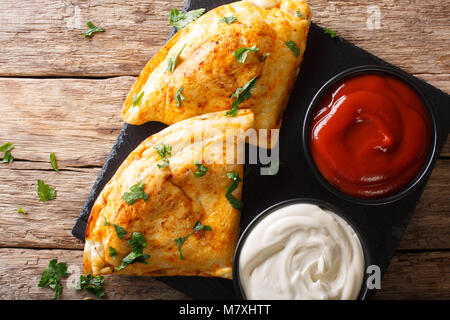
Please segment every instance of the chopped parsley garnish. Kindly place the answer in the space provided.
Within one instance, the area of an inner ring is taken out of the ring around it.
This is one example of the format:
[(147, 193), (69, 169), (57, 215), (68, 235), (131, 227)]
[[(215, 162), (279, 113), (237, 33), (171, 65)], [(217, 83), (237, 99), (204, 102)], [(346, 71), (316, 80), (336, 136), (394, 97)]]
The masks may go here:
[(0, 152), (2, 152), (4, 153), (3, 158), (3, 163), (11, 163), (14, 161), (14, 157), (11, 155), (11, 151), (13, 148), (13, 144), (10, 142), (8, 142), (0, 146)]
[(131, 252), (123, 259), (122, 259), (120, 267), (114, 268), (118, 271), (120, 271), (126, 267), (131, 264), (137, 263), (141, 263), (148, 264), (146, 260), (150, 258), (150, 256), (146, 254), (143, 254), (143, 249), (147, 246), (145, 238), (142, 234), (138, 232), (133, 232), (132, 239), (127, 242), (131, 247)]
[(88, 275), (80, 275), (80, 278), (76, 286), (77, 291), (85, 290), (99, 298), (102, 298), (104, 295), (104, 291), (103, 287), (104, 277), (100, 275), (98, 276), (94, 276), (90, 274)]
[(166, 72), (170, 71), (173, 72), (177, 65), (178, 59), (180, 55), (184, 49), (186, 45), (187, 44), (185, 44), (178, 53), (171, 57), (168, 62), (168, 66)]
[(193, 234), (199, 231), (212, 231), (212, 228), (208, 225), (203, 225), (199, 222), (201, 221), (197, 221), (194, 226), (193, 228), (193, 232), (184, 237), (181, 237), (174, 240), (178, 248), (179, 253), (180, 257), (180, 260), (184, 260), (184, 257), (183, 257), (181, 248), (185, 241)]
[(49, 263), (48, 267), (42, 272), (40, 281), (38, 285), (40, 287), (51, 287), (54, 291), (54, 296), (53, 300), (57, 300), (62, 292), (63, 288), (60, 282), (60, 278), (65, 278), (69, 276), (67, 272), (67, 266), (65, 262), (58, 263), (56, 259), (52, 259)]
[(21, 207), (19, 207), (17, 212), (21, 214), (27, 214), (27, 212)]
[(296, 57), (298, 57), (300, 54), (300, 50), (296, 44), (292, 41), (289, 41), (285, 43), (287, 47), (291, 50)]
[(135, 107), (139, 105), (142, 100), (143, 97), (145, 93), (143, 90), (137, 97), (136, 93), (133, 94), (132, 108), (133, 107)]
[(299, 18), (302, 18), (302, 13), (301, 12), (297, 10), (296, 13)]
[(243, 47), (238, 49), (233, 52), (233, 54), (238, 62), (242, 64), (244, 64), (246, 60), (247, 56), (249, 52), (258, 52), (259, 50), (260, 49), (256, 47), (256, 45), (253, 46), (249, 48), (247, 47)]
[(332, 30), (327, 28), (323, 28), (325, 34), (327, 34), (332, 38), (334, 38), (338, 36), (336, 32)]
[(81, 35), (86, 37), (90, 37), (93, 36), (94, 33), (98, 32), (102, 32), (106, 31), (104, 29), (100, 27), (97, 27), (90, 21), (87, 22), (87, 28), (88, 26), (89, 30), (82, 34)]
[(207, 173), (208, 172), (208, 168), (201, 163), (197, 162), (195, 162), (196, 168), (197, 166), (197, 171), (194, 172), (195, 177), (201, 177)]
[(50, 160), (52, 168), (57, 172), (59, 172), (59, 169), (56, 162), (56, 158), (54, 153), (52, 153), (54, 152), (50, 153)]
[(116, 258), (118, 254), (116, 249), (110, 246), (109, 249), (109, 256), (113, 257), (111, 258)]
[(103, 226), (108, 226), (111, 224), (106, 220), (108, 219), (104, 218), (104, 222)]
[(233, 15), (231, 16), (226, 17), (226, 16), (221, 19), (220, 22), (228, 24), (230, 24), (236, 21), (238, 19)]
[(181, 101), (184, 101), (185, 99), (183, 95), (182, 96), (183, 86), (180, 86), (180, 87), (175, 94), (174, 97), (177, 103), (179, 108), (181, 107)]
[(253, 96), (252, 95), (250, 91), (256, 86), (256, 83), (259, 77), (255, 76), (241, 88), (239, 88), (232, 94), (231, 98), (236, 98), (236, 100), (232, 102), (232, 106), (230, 110), (227, 111), (225, 115), (230, 116), (236, 116), (239, 109), (239, 105), (247, 99), (248, 99)]
[(167, 156), (171, 156), (172, 147), (169, 145), (168, 144), (166, 145), (160, 142), (154, 146), (154, 148), (158, 153), (160, 156), (162, 160), (162, 162), (161, 164), (157, 164), (158, 168), (162, 169), (163, 168), (167, 167), (169, 163), (169, 161), (167, 158)]
[(174, 8), (170, 11), (169, 18), (169, 23), (177, 29), (177, 31), (184, 28), (185, 27), (190, 23), (195, 20), (202, 15), (205, 11), (205, 9), (203, 8), (186, 12), (180, 12), (178, 9)]
[(258, 57), (261, 62), (265, 62), (267, 58), (270, 54), (271, 53), (267, 53), (261, 56), (258, 56)]
[(132, 186), (131, 187), (129, 192), (125, 192), (123, 197), (126, 203), (130, 205), (133, 205), (137, 200), (142, 199), (145, 201), (147, 201), (149, 197), (144, 191), (144, 189), (146, 185), (144, 182), (140, 181), (139, 182)]
[(240, 210), (243, 206), (243, 202), (236, 198), (232, 195), (232, 192), (237, 189), (239, 184), (241, 180), (237, 172), (233, 172), (231, 173), (227, 173), (227, 177), (232, 180), (232, 183), (227, 187), (226, 191), (225, 196), (228, 200), (233, 208)]
[(113, 225), (113, 226), (119, 239), (122, 240), (125, 235), (126, 235), (127, 231), (125, 229), (118, 225), (114, 224)]
[(56, 190), (51, 187), (43, 182), (44, 181), (37, 179), (38, 186), (37, 190), (39, 198), (41, 202), (46, 202), (46, 201), (55, 199), (57, 194)]

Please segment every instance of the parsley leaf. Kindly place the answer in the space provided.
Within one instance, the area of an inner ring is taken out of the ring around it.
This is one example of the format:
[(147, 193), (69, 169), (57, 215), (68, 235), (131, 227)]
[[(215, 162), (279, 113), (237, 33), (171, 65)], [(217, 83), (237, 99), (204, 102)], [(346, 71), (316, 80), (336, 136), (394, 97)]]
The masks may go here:
[(167, 66), (166, 72), (171, 71), (173, 74), (174, 69), (176, 68), (178, 59), (180, 55), (184, 49), (186, 45), (187, 44), (184, 44), (180, 51), (169, 59), (168, 64), (168, 68)]
[(249, 48), (247, 47), (243, 47), (238, 49), (233, 52), (233, 54), (238, 62), (242, 64), (244, 64), (246, 60), (247, 56), (249, 52), (258, 52), (259, 50), (260, 49), (256, 47), (256, 45), (253, 46)]
[(10, 142), (8, 142), (0, 146), (0, 152), (3, 152), (4, 154), (3, 159), (3, 163), (11, 163), (14, 161), (14, 157), (11, 155), (11, 151), (13, 148), (13, 144)]
[(241, 180), (237, 172), (233, 172), (231, 173), (227, 173), (227, 177), (232, 180), (232, 183), (227, 187), (226, 191), (225, 196), (228, 200), (232, 206), (234, 208), (240, 210), (243, 206), (243, 202), (233, 196), (232, 193), (235, 189), (237, 189), (239, 184)]
[(50, 154), (50, 161), (53, 169), (57, 172), (59, 172), (59, 169), (56, 162), (56, 158), (54, 153), (52, 151)]
[(228, 24), (230, 24), (236, 21), (238, 19), (233, 15), (227, 17), (226, 16), (221, 19), (220, 22)]
[(201, 163), (197, 162), (195, 162), (196, 168), (197, 166), (197, 171), (194, 172), (194, 176), (197, 177), (201, 177), (207, 173), (208, 172), (208, 168)]
[(60, 282), (60, 277), (65, 278), (69, 276), (67, 272), (67, 266), (65, 262), (58, 263), (56, 259), (52, 259), (49, 263), (48, 267), (41, 273), (41, 277), (40, 281), (38, 285), (40, 287), (51, 287), (54, 291), (54, 296), (53, 300), (57, 300), (62, 292), (63, 288)]
[(38, 186), (37, 190), (39, 198), (41, 202), (45, 202), (48, 200), (52, 200), (56, 198), (56, 194), (57, 194), (56, 190), (51, 187), (43, 182), (44, 181), (37, 179)]
[(25, 214), (27, 214), (27, 212), (21, 207), (18, 208), (18, 213)]
[(76, 286), (77, 291), (85, 290), (99, 298), (102, 298), (104, 295), (104, 291), (103, 287), (104, 277), (100, 275), (101, 276), (93, 276), (91, 274), (87, 275), (80, 275), (80, 278)]
[(162, 164), (157, 164), (158, 168), (162, 169), (163, 168), (167, 167), (169, 163), (169, 161), (167, 158), (167, 156), (171, 156), (172, 147), (168, 144), (166, 145), (160, 142), (153, 147), (158, 153), (163, 161)]
[(256, 86), (256, 81), (257, 83), (258, 78), (256, 75), (255, 77), (245, 84), (244, 87), (236, 89), (235, 93), (232, 94), (231, 98), (237, 98), (235, 99), (237, 100), (233, 101), (231, 109), (227, 111), (225, 115), (230, 116), (236, 116), (239, 109), (239, 105), (247, 99), (248, 99), (253, 96), (252, 95), (250, 91)]
[(332, 30), (327, 28), (323, 28), (325, 34), (327, 34), (332, 38), (334, 38), (338, 36), (336, 32)]
[(185, 241), (193, 234), (199, 231), (212, 231), (212, 228), (208, 225), (203, 225), (199, 222), (201, 221), (197, 221), (194, 226), (193, 228), (193, 232), (184, 237), (182, 237), (175, 239), (174, 240), (178, 248), (179, 253), (180, 257), (180, 260), (184, 260), (184, 255), (183, 257), (181, 248)]
[(261, 56), (258, 56), (258, 57), (261, 62), (265, 62), (267, 58), (270, 54), (271, 53), (267, 53)]
[(170, 11), (169, 18), (169, 23), (177, 29), (177, 31), (184, 28), (185, 27), (190, 23), (195, 20), (202, 15), (205, 11), (205, 9), (203, 8), (186, 12), (180, 12), (178, 9), (174, 8)]
[(298, 57), (300, 54), (300, 50), (296, 44), (292, 41), (289, 41), (285, 43), (287, 47), (291, 50), (296, 57)]
[(123, 238), (126, 234), (127, 233), (125, 229), (118, 225), (114, 224), (113, 225), (113, 226), (119, 239), (122, 240)]
[(299, 18), (302, 18), (302, 13), (301, 12), (297, 10), (296, 13)]
[(90, 21), (87, 22), (87, 28), (88, 26), (89, 30), (82, 34), (80, 35), (87, 37), (91, 37), (94, 33), (98, 32), (102, 32), (106, 31), (104, 29), (100, 27), (97, 27)]
[(180, 86), (180, 87), (176, 93), (175, 93), (174, 97), (177, 102), (178, 106), (179, 109), (181, 106), (181, 101), (184, 101), (185, 99), (181, 92), (183, 91), (183, 86)]
[(111, 258), (116, 258), (118, 254), (116, 249), (110, 246), (109, 249), (109, 256), (113, 257)]
[(142, 199), (145, 201), (147, 201), (149, 197), (144, 191), (144, 189), (146, 185), (144, 182), (140, 181), (138, 183), (130, 187), (130, 192), (125, 192), (123, 197), (126, 203), (130, 205), (133, 205), (137, 200)]
[(141, 263), (148, 264), (146, 260), (150, 258), (150, 256), (146, 254), (143, 254), (143, 249), (147, 247), (146, 243), (145, 238), (142, 234), (138, 232), (133, 232), (132, 239), (127, 242), (131, 247), (131, 251), (126, 257), (122, 259), (120, 267), (115, 267), (116, 271), (120, 271), (126, 267), (131, 264), (137, 263)]
[(104, 218), (104, 222), (103, 226), (108, 226), (111, 224), (106, 220), (108, 219)]
[(133, 95), (132, 106), (133, 107), (135, 107), (139, 105), (145, 93), (143, 90), (137, 97), (135, 92)]

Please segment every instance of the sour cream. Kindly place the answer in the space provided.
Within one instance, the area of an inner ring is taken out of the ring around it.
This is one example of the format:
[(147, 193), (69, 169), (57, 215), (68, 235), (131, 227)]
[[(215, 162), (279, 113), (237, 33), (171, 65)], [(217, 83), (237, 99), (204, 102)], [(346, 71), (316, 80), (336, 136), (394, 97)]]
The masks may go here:
[(239, 257), (239, 272), (240, 282), (247, 299), (357, 299), (362, 286), (364, 275), (364, 257), (360, 240), (350, 225), (337, 215), (312, 204), (299, 203), (285, 206), (269, 214), (255, 225), (248, 235), (243, 244)]

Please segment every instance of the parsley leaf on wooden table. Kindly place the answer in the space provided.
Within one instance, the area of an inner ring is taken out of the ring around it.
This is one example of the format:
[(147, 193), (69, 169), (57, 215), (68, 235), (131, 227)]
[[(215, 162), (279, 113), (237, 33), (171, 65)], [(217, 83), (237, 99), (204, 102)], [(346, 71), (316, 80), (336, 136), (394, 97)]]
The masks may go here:
[(87, 22), (87, 27), (89, 28), (86, 32), (81, 34), (82, 36), (87, 37), (92, 37), (94, 33), (98, 32), (102, 32), (106, 31), (104, 29), (100, 27), (97, 27), (90, 21)]
[(0, 152), (2, 152), (4, 153), (3, 158), (3, 163), (12, 163), (14, 160), (14, 158), (11, 153), (11, 150), (14, 148), (12, 143), (10, 142), (8, 142), (0, 146)]
[(53, 169), (57, 172), (59, 172), (59, 169), (56, 162), (56, 158), (54, 153), (52, 151), (50, 154), (50, 161)]
[(60, 282), (60, 278), (65, 278), (69, 276), (67, 272), (67, 267), (66, 263), (62, 262), (58, 263), (56, 259), (52, 259), (49, 263), (48, 267), (42, 272), (40, 281), (38, 285), (40, 287), (51, 287), (54, 291), (54, 296), (53, 300), (57, 300), (62, 292), (63, 288)]
[(41, 202), (45, 202), (49, 200), (53, 200), (55, 199), (57, 194), (56, 190), (51, 187), (43, 182), (43, 181), (39, 179), (37, 180), (38, 186), (37, 190), (39, 198)]

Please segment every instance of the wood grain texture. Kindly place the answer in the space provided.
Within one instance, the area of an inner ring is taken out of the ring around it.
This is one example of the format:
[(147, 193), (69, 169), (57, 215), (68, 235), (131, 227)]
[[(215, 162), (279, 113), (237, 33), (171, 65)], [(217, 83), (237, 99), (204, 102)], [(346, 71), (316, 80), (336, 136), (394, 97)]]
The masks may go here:
[(381, 290), (376, 294), (376, 299), (450, 299), (450, 282), (447, 280), (450, 279), (450, 252), (446, 251), (437, 251), (433, 252), (411, 253), (398, 253), (394, 256), (381, 284)]
[[(13, 154), (16, 159), (37, 162), (48, 162), (49, 152), (55, 152), (59, 165), (63, 168), (67, 166), (75, 167), (102, 166), (123, 124), (120, 118), (121, 106), (136, 77), (128, 76), (105, 79), (34, 79), (0, 78), (0, 109), (2, 113), (2, 120), (0, 126), (0, 143), (8, 141), (14, 143), (15, 147)], [(450, 139), (445, 146), (441, 156), (450, 157)]]
[[(85, 291), (79, 292), (73, 288), (78, 280), (82, 270), (82, 251), (78, 250), (43, 250), (21, 249), (0, 249), (0, 299), (40, 299), (44, 300), (53, 298), (53, 291), (49, 288), (39, 288), (38, 285), (42, 271), (47, 267), (50, 260), (56, 258), (60, 262), (66, 262), (71, 276), (61, 281), (64, 289), (60, 299), (73, 299), (78, 300), (87, 298), (94, 299), (96, 298)], [(185, 295), (150, 277), (144, 277), (118, 276), (110, 277), (106, 276), (104, 285), (105, 293), (105, 299), (122, 300), (145, 299), (188, 299)]]
[[(184, 0), (87, 1), (79, 0), (31, 0), (27, 1), (3, 0), (0, 5), (0, 144), (10, 140), (15, 144), (13, 164), (0, 164), (0, 299), (49, 299), (52, 295), (51, 290), (36, 287), (40, 274), (53, 257), (67, 262), (75, 269), (80, 267), (83, 244), (72, 236), (70, 231), (82, 205), (122, 125), (119, 114), (123, 101), (138, 73), (163, 44), (171, 30), (167, 16), (171, 8), (183, 6)], [(413, 74), (450, 94), (450, 38), (448, 34), (450, 7), (445, 1), (383, 0), (377, 2), (381, 15), (381, 29), (367, 30), (368, 8), (374, 1), (343, 1), (309, 0), (316, 23), (334, 30), (346, 39)], [(404, 237), (384, 279), (376, 299), (435, 298), (450, 299), (450, 240), (448, 236), (450, 214), (450, 140), (448, 140)], [(184, 299), (184, 295), (151, 278), (108, 277), (105, 286), (108, 299)], [(58, 190), (57, 199), (46, 203), (39, 202), (36, 190), (36, 179), (41, 179)], [(80, 36), (89, 20), (106, 29), (106, 33), (96, 34), (91, 40)], [(82, 299), (89, 296), (64, 287), (63, 299)], [(49, 152), (55, 152), (61, 172), (52, 171), (49, 161)], [(112, 77), (107, 79), (78, 79), (58, 77)], [(27, 215), (17, 214), (18, 205), (28, 211)], [(30, 76), (40, 79), (15, 78)]]
[[(168, 20), (168, 14), (173, 7), (182, 8), (184, 0), (169, 1), (157, 0), (128, 0), (124, 1), (112, 0), (95, 1), (73, 0), (34, 0), (28, 1), (2, 0), (0, 14), (0, 75), (43, 76), (88, 76), (137, 75), (148, 59), (155, 54), (164, 43), (171, 30)], [(91, 20), (96, 26), (104, 27), (105, 32), (96, 34), (91, 38), (86, 38), (80, 35), (87, 30), (86, 23)]]
[[(83, 244), (71, 235), (71, 230), (75, 221), (95, 179), (101, 168), (76, 168), (68, 167), (57, 173), (52, 170), (48, 162), (33, 162), (17, 161), (12, 164), (0, 165), (0, 175), (3, 179), (0, 188), (0, 247), (56, 248), (65, 249), (83, 249)], [(399, 249), (435, 249), (450, 248), (450, 239), (447, 234), (450, 227), (450, 203), (444, 199), (450, 199), (450, 190), (447, 185), (450, 178), (450, 159), (441, 159), (435, 169), (413, 217), (401, 242)], [(57, 190), (58, 194), (56, 199), (45, 203), (40, 202), (37, 195), (37, 178), (42, 180)], [(25, 215), (17, 213), (18, 205), (23, 208), (29, 213)]]
[[(16, 76), (87, 76), (138, 75), (145, 64), (159, 49), (169, 35), (171, 28), (168, 23), (168, 14), (171, 8), (183, 6), (184, 0), (165, 1), (161, 0), (146, 1), (144, 0), (128, 1), (106, 0), (102, 1), (62, 0), (32, 0), (26, 1), (2, 0), (0, 14), (0, 75)], [(417, 0), (385, 0), (374, 2), (369, 0), (357, 1), (342, 1), (309, 0), (313, 13), (313, 21), (323, 26), (333, 29), (348, 40), (386, 60), (430, 82), (448, 93), (450, 92), (450, 39), (448, 35), (448, 17), (450, 13), (450, 6), (440, 0), (425, 1)], [(381, 20), (380, 29), (367, 29), (368, 7), (375, 4), (379, 7)], [(90, 40), (79, 35), (86, 30), (85, 23), (90, 20), (107, 31), (96, 35)]]
[[(45, 250), (1, 248), (0, 253), (0, 299), (48, 299), (54, 296), (51, 289), (37, 287), (41, 272), (45, 269), (51, 259), (57, 258), (59, 262), (66, 262), (71, 276), (62, 282), (64, 289), (60, 299), (74, 299), (95, 298), (86, 292), (78, 292), (72, 288), (81, 270), (82, 250)], [(450, 299), (450, 286), (447, 280), (450, 276), (450, 252), (440, 252), (410, 253), (397, 253), (394, 258), (382, 282), (382, 288), (376, 295), (376, 299)], [(106, 295), (104, 299), (188, 299), (186, 296), (158, 281), (149, 277), (115, 276), (106, 276), (104, 286)]]

